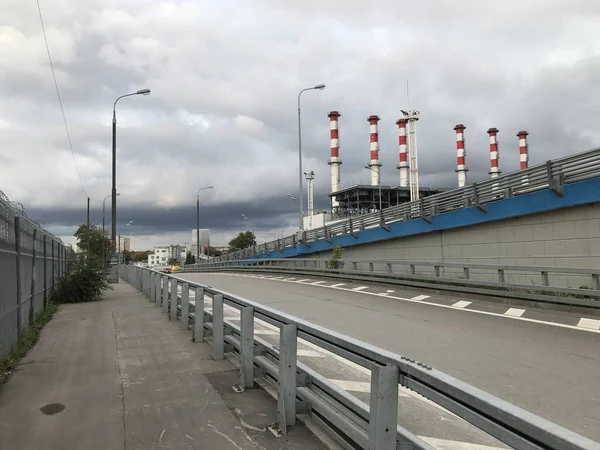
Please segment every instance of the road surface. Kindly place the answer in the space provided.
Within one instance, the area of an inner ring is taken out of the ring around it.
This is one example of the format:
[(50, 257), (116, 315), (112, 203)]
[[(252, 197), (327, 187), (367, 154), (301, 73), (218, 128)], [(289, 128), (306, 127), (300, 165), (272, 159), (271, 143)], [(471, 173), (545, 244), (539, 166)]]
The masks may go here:
[[(412, 290), (306, 277), (259, 274), (191, 274), (177, 276), (230, 292), (427, 364), (534, 413), (594, 440), (600, 441), (600, 321), (593, 317), (583, 318), (572, 314), (549, 311), (521, 309), (475, 301), (471, 302), (446, 296), (429, 296)], [(399, 422), (411, 431), (427, 438), (439, 449), (503, 447), (468, 424), (409, 391), (401, 390)], [(356, 366), (346, 363), (321, 350), (300, 345), (300, 360), (312, 367), (368, 403), (369, 375)], [(263, 324), (263, 337), (276, 345), (278, 332)], [(235, 322), (237, 312), (230, 307), (225, 316)]]

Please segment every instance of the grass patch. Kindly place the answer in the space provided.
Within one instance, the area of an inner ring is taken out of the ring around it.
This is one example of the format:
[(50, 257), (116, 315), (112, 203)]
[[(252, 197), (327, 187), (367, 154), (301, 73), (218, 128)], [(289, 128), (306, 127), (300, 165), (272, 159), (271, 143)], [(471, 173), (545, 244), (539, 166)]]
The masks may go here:
[(49, 302), (46, 309), (36, 314), (34, 318), (30, 323), (27, 329), (25, 329), (14, 349), (9, 352), (6, 356), (0, 358), (0, 391), (9, 379), (15, 367), (18, 363), (28, 352), (35, 344), (38, 340), (41, 329), (49, 322), (58, 309), (57, 303)]

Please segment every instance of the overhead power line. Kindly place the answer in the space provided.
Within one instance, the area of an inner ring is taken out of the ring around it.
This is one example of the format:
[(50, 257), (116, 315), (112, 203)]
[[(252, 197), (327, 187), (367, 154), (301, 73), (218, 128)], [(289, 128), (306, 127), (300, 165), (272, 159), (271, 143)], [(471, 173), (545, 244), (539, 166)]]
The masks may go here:
[(82, 190), (87, 197), (87, 192), (84, 186), (79, 168), (77, 162), (75, 152), (73, 146), (65, 113), (56, 77), (53, 63), (44, 25), (43, 17), (40, 6), (39, 0), (36, 0), (41, 26), (45, 43), (50, 66), (58, 100), (61, 111), (64, 124), (69, 145), (72, 155), (75, 167), (80, 183)]

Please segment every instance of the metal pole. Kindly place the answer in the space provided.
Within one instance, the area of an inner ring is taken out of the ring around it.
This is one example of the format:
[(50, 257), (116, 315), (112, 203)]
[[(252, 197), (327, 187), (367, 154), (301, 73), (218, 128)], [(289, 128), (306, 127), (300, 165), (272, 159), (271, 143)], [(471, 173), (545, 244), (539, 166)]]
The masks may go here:
[(116, 192), (116, 144), (116, 100), (113, 109), (112, 136), (112, 189), (111, 193), (112, 209), (111, 214), (112, 218), (111, 231), (112, 253), (112, 258), (116, 260), (116, 252), (117, 248), (116, 241), (116, 209), (117, 205)]
[(301, 129), (301, 111), (300, 102), (301, 94), (307, 89), (303, 89), (298, 95), (297, 107), (298, 121), (298, 144), (299, 168), (298, 172), (299, 184), (298, 192), (300, 205), (300, 222), (299, 226), (301, 231), (304, 229), (303, 224), (304, 211), (303, 208), (303, 183), (302, 176), (303, 172), (302, 167), (302, 152)]
[(381, 179), (380, 177), (379, 184), (379, 201), (380, 211), (382, 211), (382, 196), (381, 183)]
[(199, 202), (199, 192), (201, 191), (198, 191), (197, 196), (197, 228), (196, 232), (197, 242), (197, 247), (196, 264), (200, 264), (200, 233), (199, 229), (200, 223)]

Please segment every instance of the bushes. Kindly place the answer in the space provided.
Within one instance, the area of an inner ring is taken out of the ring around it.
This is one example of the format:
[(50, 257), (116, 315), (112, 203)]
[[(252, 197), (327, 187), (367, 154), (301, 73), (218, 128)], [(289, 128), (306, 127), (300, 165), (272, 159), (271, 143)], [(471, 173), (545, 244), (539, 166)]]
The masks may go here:
[(51, 301), (58, 303), (80, 303), (101, 300), (103, 295), (109, 288), (108, 278), (106, 272), (83, 264), (78, 264), (71, 269), (64, 279), (60, 281), (55, 291), (51, 297)]

